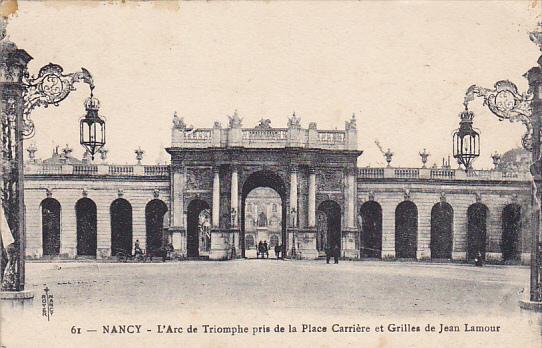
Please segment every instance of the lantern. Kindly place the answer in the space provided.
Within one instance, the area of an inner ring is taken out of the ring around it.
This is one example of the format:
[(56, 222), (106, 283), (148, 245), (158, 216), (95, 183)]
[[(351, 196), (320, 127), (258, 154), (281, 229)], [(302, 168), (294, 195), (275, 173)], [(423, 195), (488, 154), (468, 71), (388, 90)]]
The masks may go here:
[(91, 94), (91, 95), (85, 102), (86, 115), (80, 120), (80, 143), (90, 154), (93, 160), (95, 155), (105, 144), (105, 120), (100, 117), (98, 113), (100, 105), (100, 101)]
[(471, 169), (472, 161), (480, 156), (480, 135), (472, 126), (473, 123), (474, 113), (466, 109), (460, 114), (461, 122), (460, 120), (459, 129), (455, 130), (453, 136), (453, 155), (464, 167), (466, 171)]

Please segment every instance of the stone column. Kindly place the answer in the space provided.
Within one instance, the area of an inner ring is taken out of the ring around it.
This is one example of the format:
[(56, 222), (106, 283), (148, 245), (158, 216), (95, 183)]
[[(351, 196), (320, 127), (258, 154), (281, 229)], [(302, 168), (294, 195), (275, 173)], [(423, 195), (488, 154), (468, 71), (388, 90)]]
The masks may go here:
[(97, 206), (97, 242), (96, 259), (102, 259), (107, 258), (111, 256), (111, 224), (110, 207), (98, 197), (94, 197), (95, 202)]
[(212, 207), (212, 228), (219, 228), (220, 220), (220, 186), (219, 167), (215, 167), (213, 170), (214, 177), (213, 180), (213, 184)]
[(346, 203), (346, 226), (344, 227), (351, 228), (356, 228), (355, 209), (356, 185), (355, 176), (352, 169), (347, 170), (347, 174)]
[(172, 226), (179, 227), (184, 227), (184, 223), (183, 214), (184, 209), (183, 205), (185, 176), (184, 173), (184, 168), (175, 168), (173, 171), (172, 185), (171, 194), (171, 213)]
[(231, 223), (233, 228), (238, 228), (239, 214), (240, 214), (239, 210), (238, 179), (238, 167), (234, 165), (232, 166), (231, 181), (231, 213), (233, 214)]
[(356, 226), (355, 211), (355, 202), (356, 192), (355, 188), (356, 184), (355, 177), (355, 168), (347, 168), (345, 181), (346, 185), (344, 190), (345, 198), (344, 226), (342, 229), (342, 240), (341, 247), (343, 256), (349, 258), (359, 258), (359, 248), (356, 247), (356, 242), (359, 238)]
[(61, 240), (61, 244), (60, 253), (62, 257), (75, 258), (76, 254), (77, 236), (77, 222), (75, 208), (75, 200), (70, 197), (59, 196), (55, 198), (60, 202), (62, 208), (61, 213), (61, 232), (60, 236)]
[(298, 180), (297, 176), (298, 172), (297, 166), (292, 166), (290, 169), (290, 202), (289, 217), (289, 221), (288, 225), (293, 228), (298, 227), (298, 218), (297, 213), (298, 215)]
[(431, 242), (431, 213), (433, 206), (433, 201), (434, 203), (438, 198), (431, 199), (429, 196), (421, 198), (417, 205), (418, 209), (418, 224), (417, 245), (416, 258), (419, 260), (431, 259), (431, 250), (430, 246)]
[(390, 199), (388, 200), (384, 199), (381, 201), (382, 211), (382, 258), (385, 259), (395, 258), (395, 209), (399, 202), (394, 199)]
[(221, 206), (227, 205), (227, 200), (221, 203), (220, 188), (220, 168), (218, 167), (213, 168), (214, 178), (213, 177), (212, 216), (211, 241), (209, 257), (212, 260), (223, 260), (228, 259), (231, 251), (230, 244), (230, 234), (224, 229), (228, 226), (221, 226)]
[(316, 226), (316, 175), (315, 170), (311, 168), (309, 172), (309, 184), (308, 207), (308, 224), (309, 228)]
[(485, 254), (486, 261), (493, 261), (499, 262), (503, 260), (501, 243), (503, 234), (502, 213), (505, 205), (505, 201), (500, 199), (495, 198), (490, 200), (486, 204), (488, 210), (488, 214), (486, 217), (486, 256)]
[(454, 210), (453, 227), (453, 239), (452, 260), (467, 260), (467, 228), (468, 230), (467, 212), (468, 206), (471, 204), (469, 196), (465, 194), (463, 195), (457, 195), (456, 201), (451, 201), (449, 202), (452, 206)]
[(186, 237), (186, 227), (184, 215), (184, 206), (185, 176), (185, 168), (180, 166), (171, 167), (170, 192), (170, 197), (169, 222), (170, 220), (169, 232), (171, 236), (171, 242), (175, 251), (183, 255), (186, 251), (184, 247), (184, 240)]

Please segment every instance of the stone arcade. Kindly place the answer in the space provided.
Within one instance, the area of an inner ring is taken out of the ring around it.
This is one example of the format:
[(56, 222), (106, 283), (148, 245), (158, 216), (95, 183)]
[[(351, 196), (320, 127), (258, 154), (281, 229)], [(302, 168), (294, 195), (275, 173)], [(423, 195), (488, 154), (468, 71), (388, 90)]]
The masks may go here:
[[(243, 128), (241, 119), (236, 111), (225, 128), (217, 121), (211, 129), (191, 129), (175, 114), (173, 121), (171, 146), (167, 150), (171, 156), (171, 165), (115, 165), (107, 163), (105, 153), (101, 160), (81, 162), (71, 157), (69, 149), (56, 156), (56, 160), (36, 161), (32, 148), (26, 167), (25, 197), (27, 217), (27, 257), (73, 257), (109, 258), (119, 250), (131, 250), (138, 239), (142, 247), (155, 253), (164, 243), (171, 242), (177, 253), (189, 257), (200, 257), (203, 230), (209, 235), (208, 258), (218, 260), (247, 256), (245, 247), (254, 245), (254, 238), (247, 239), (247, 196), (255, 189), (262, 187), (274, 190), (280, 199), (280, 241), (286, 256), (307, 259), (319, 258), (327, 246), (338, 245), (344, 258), (418, 259), (461, 260), (472, 259), (479, 251), (488, 260), (512, 262), (529, 262), (529, 243), (530, 179), (528, 174), (494, 170), (474, 170), (467, 172), (447, 166), (437, 168), (357, 167), (357, 161), (362, 152), (358, 149), (355, 117), (345, 123), (344, 130), (320, 130), (314, 122), (303, 128), (296, 114), (289, 118), (287, 128), (272, 128), (268, 119), (253, 128)], [(202, 211), (207, 214), (208, 222), (202, 223)]]

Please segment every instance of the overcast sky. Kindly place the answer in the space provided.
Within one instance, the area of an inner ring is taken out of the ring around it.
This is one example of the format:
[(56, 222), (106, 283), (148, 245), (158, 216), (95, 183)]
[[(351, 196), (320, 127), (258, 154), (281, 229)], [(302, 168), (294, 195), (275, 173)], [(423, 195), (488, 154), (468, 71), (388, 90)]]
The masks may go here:
[[(421, 164), (418, 152), (425, 148), (432, 154), (429, 161), (440, 164), (442, 157), (451, 154), (451, 134), (458, 124), (464, 93), (471, 83), (490, 88), (499, 79), (511, 79), (524, 91), (527, 87), (523, 74), (535, 64), (540, 53), (528, 37), (528, 31), (535, 28), (541, 8), (532, 1), (366, 2), (263, 2), (131, 3), (20, 2), (18, 15), (10, 20), (8, 31), (11, 40), (34, 57), (28, 68), (36, 75), (40, 67), (50, 62), (61, 64), (68, 73), (85, 66), (93, 74), (96, 85), (95, 93), (102, 103), (101, 113), (107, 117), (109, 161), (119, 163), (135, 163), (134, 149), (140, 146), (146, 151), (144, 163), (168, 160), (164, 148), (170, 145), (171, 118), (175, 110), (195, 127), (211, 127), (215, 119), (227, 125), (227, 117), (237, 108), (245, 127), (255, 126), (261, 117), (270, 118), (274, 127), (285, 127), (289, 115), (295, 110), (305, 128), (313, 120), (322, 129), (341, 129), (355, 111), (358, 121), (359, 148), (364, 151), (359, 166), (386, 164), (374, 140), (396, 153), (392, 163), (398, 166), (417, 166)], [(88, 94), (88, 87), (82, 84), (59, 107), (35, 110), (32, 115), (37, 127), (33, 140), (39, 148), (38, 157), (48, 158), (54, 144), (71, 144), (77, 157), (82, 155), (78, 137), (78, 122), (84, 111), (83, 102)], [(490, 153), (520, 146), (523, 126), (499, 121), (478, 101), (472, 109), (476, 113), (475, 124), (481, 131), (481, 156), (474, 165), (478, 168), (491, 168)]]

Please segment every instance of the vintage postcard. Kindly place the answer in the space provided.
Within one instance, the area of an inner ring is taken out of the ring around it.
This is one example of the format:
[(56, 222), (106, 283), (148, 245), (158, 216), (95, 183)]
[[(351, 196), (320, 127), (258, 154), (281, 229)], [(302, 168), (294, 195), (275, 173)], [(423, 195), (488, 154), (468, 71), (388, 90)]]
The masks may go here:
[(542, 187), (541, 130), (542, 108), (542, 6), (539, 0), (487, 1), (153, 1), (44, 1), (1, 0), (0, 9), (1, 227), (0, 347), (38, 347), (542, 347), (542, 306), (540, 213)]

